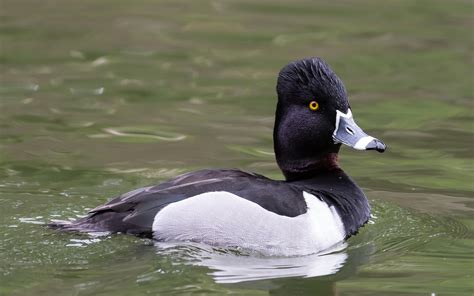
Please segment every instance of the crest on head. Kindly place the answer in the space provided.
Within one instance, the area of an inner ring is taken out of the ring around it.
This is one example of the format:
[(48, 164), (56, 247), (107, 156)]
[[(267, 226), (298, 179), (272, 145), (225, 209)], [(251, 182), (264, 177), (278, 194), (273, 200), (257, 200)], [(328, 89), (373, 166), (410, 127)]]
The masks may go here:
[(347, 111), (349, 107), (346, 90), (343, 83), (323, 59), (316, 57), (312, 57), (292, 62), (283, 68), (279, 74), (277, 84), (277, 91), (280, 103), (291, 103), (295, 101), (293, 100), (314, 98), (320, 101), (329, 102), (334, 105), (335, 109), (343, 111)]

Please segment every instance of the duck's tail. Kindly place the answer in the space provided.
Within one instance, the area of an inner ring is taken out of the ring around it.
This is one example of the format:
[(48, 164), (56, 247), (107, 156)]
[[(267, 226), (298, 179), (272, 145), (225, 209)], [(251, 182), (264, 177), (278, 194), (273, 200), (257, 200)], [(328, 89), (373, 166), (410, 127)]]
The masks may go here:
[(64, 229), (69, 225), (71, 225), (71, 223), (70, 221), (62, 220), (52, 220), (51, 222), (46, 224), (46, 227), (53, 229)]
[(107, 212), (92, 213), (87, 216), (74, 221), (54, 220), (47, 224), (47, 227), (56, 230), (70, 232), (78, 232), (98, 235), (114, 233), (127, 233), (145, 237), (151, 237), (152, 235), (151, 226), (147, 227), (142, 227), (124, 222), (123, 220), (128, 213), (114, 213), (105, 211)]
[(71, 221), (63, 220), (53, 220), (49, 223), (45, 224), (48, 228), (62, 231), (79, 232), (87, 232), (92, 230), (87, 227), (84, 227), (82, 220), (81, 222), (82, 218), (72, 222)]

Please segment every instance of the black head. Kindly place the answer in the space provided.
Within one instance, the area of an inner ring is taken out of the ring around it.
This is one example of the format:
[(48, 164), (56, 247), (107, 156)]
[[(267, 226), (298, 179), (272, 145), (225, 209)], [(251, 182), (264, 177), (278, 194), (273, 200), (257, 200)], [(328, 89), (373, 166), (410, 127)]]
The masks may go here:
[[(345, 88), (343, 83), (331, 69), (322, 59), (315, 57), (296, 61), (287, 65), (280, 71), (277, 83), (278, 102), (277, 106), (274, 133), (274, 145), (277, 162), (287, 179), (292, 179), (304, 176), (323, 169), (332, 169), (337, 167), (336, 159), (341, 143), (355, 147), (357, 141), (363, 139), (368, 140), (368, 137), (355, 123), (344, 125), (346, 118), (353, 121)], [(338, 131), (339, 121), (344, 127), (346, 135)], [(363, 149), (370, 149), (366, 144)]]

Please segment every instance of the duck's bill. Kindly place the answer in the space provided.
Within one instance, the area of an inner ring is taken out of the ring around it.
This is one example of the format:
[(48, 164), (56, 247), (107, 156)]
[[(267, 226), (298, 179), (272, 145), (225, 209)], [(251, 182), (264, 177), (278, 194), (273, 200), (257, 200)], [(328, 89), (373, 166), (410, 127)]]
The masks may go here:
[(347, 113), (343, 113), (337, 109), (336, 120), (336, 127), (333, 133), (333, 139), (335, 143), (341, 143), (354, 148), (358, 150), (375, 150), (379, 152), (384, 152), (387, 146), (381, 141), (368, 135), (356, 124), (354, 120), (350, 109), (348, 109)]

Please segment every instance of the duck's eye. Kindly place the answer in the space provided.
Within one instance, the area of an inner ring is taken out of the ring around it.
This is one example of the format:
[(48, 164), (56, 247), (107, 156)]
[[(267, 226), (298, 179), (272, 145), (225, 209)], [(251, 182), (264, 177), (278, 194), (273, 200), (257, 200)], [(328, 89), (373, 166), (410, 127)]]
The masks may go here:
[(309, 108), (313, 111), (315, 111), (319, 109), (319, 105), (318, 102), (314, 101), (311, 101), (309, 104)]

